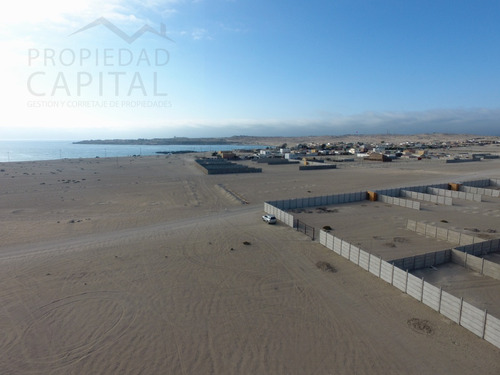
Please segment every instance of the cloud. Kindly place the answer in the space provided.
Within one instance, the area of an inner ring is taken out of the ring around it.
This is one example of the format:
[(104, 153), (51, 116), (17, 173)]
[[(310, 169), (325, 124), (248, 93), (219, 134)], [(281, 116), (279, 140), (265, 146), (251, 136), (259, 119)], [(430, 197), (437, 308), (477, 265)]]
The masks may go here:
[(41, 2), (30, 0), (17, 0), (9, 4), (9, 10), (0, 13), (0, 29), (3, 35), (15, 30), (15, 32), (10, 33), (14, 38), (20, 32), (32, 34), (35, 29), (46, 30), (58, 29), (62, 27), (75, 28), (98, 18), (103, 17), (113, 22), (122, 22), (133, 25), (147, 23), (149, 15), (169, 15), (177, 12), (174, 6), (180, 2), (176, 0), (103, 0), (45, 0)]
[[(437, 109), (425, 111), (403, 112), (366, 112), (349, 116), (335, 115), (328, 119), (262, 119), (242, 118), (213, 120), (198, 118), (175, 118), (171, 116), (165, 121), (165, 110), (162, 117), (147, 111), (136, 114), (132, 111), (120, 110), (121, 115), (117, 116), (114, 112), (102, 113), (87, 110), (49, 109), (41, 109), (30, 112), (35, 117), (28, 123), (19, 123), (4, 130), (3, 138), (24, 139), (28, 133), (32, 138), (49, 139), (127, 138), (148, 138), (178, 136), (197, 137), (213, 137), (239, 135), (260, 136), (330, 136), (350, 134), (406, 134), (443, 133), (500, 136), (500, 109)], [(41, 119), (50, 119), (50, 122), (38, 121)], [(68, 123), (68, 117), (74, 120)]]
[(169, 123), (174, 127), (182, 128), (185, 133), (225, 136), (240, 134), (249, 135), (285, 135), (290, 136), (360, 134), (386, 134), (387, 132), (395, 134), (441, 133), (495, 135), (500, 136), (500, 109), (477, 108), (479, 109), (435, 109), (424, 111), (382, 111), (369, 111), (348, 116), (336, 114), (328, 118), (314, 119), (230, 119), (213, 121), (192, 119)]
[(214, 39), (212, 37), (206, 29), (202, 28), (195, 28), (191, 33), (192, 38), (195, 40), (210, 40)]

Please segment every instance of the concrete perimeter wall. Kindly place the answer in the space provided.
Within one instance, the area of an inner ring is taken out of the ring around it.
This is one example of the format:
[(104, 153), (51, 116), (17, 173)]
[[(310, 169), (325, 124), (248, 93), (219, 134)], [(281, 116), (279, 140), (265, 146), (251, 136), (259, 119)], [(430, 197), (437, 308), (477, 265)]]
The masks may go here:
[(428, 188), (435, 188), (444, 189), (448, 189), (448, 184), (446, 183), (441, 184), (425, 185), (414, 186), (403, 188), (404, 190), (408, 190), (422, 193), (426, 193)]
[(468, 268), (481, 274), (495, 279), (500, 281), (500, 265), (475, 256), (461, 251), (456, 249), (451, 249), (451, 261), (457, 264), (462, 265), (466, 268)]
[(282, 200), (272, 201), (266, 202), (275, 207), (283, 210), (298, 209), (319, 206), (336, 205), (334, 204), (351, 203), (366, 200), (367, 191), (360, 191), (362, 192), (347, 193), (331, 195), (312, 197)]
[(404, 270), (412, 271), (424, 268), (440, 265), (440, 264), (449, 263), (452, 259), (451, 249), (441, 251), (413, 256), (394, 260), (391, 260), (391, 263), (397, 267)]
[(378, 200), (382, 202), (390, 204), (399, 206), (413, 209), (420, 210), (420, 202), (409, 200), (402, 198), (398, 198), (398, 197), (380, 194), (378, 194)]
[(500, 320), (485, 311), (481, 310), (466, 302), (462, 298), (458, 298), (419, 278), (365, 251), (322, 230), (320, 234), (320, 243), (329, 249), (358, 265), (362, 268), (390, 284), (421, 302), (499, 348), (500, 348)]
[(490, 186), (490, 179), (482, 179), (478, 180), (474, 180), (466, 181), (461, 184), (464, 186), (475, 187), (479, 187), (484, 188)]
[(264, 210), (266, 213), (274, 215), (280, 221), (293, 228), (294, 226), (294, 218), (292, 214), (286, 212), (286, 210), (306, 208), (310, 207), (331, 205), (345, 203), (349, 203), (366, 200), (367, 192), (362, 190), (361, 192), (347, 193), (332, 195), (282, 200), (264, 202)]
[(272, 205), (271, 203), (265, 202), (264, 205), (264, 211), (269, 214), (273, 215), (280, 221), (293, 228), (294, 226), (294, 219), (293, 215), (289, 214), (282, 210)]
[(481, 202), (481, 195), (479, 194), (475, 194), (471, 192), (457, 191), (442, 189), (434, 188), (430, 187), (426, 190), (430, 194), (434, 194), (434, 195), (460, 199), (478, 202)]
[(393, 188), (391, 189), (376, 190), (375, 192), (379, 195), (384, 195), (394, 197), (400, 197), (400, 194), (401, 188)]
[(488, 242), (481, 238), (469, 235), (456, 231), (449, 230), (445, 228), (438, 227), (430, 224), (409, 219), (407, 222), (406, 229), (416, 232), (430, 238), (435, 238), (439, 240), (443, 240), (451, 243), (457, 245), (465, 245), (478, 244), (482, 242)]
[(478, 162), (481, 160), (479, 159), (448, 159), (444, 162), (447, 163), (461, 163), (474, 162)]
[(478, 194), (487, 196), (496, 197), (500, 197), (500, 190), (488, 189), (488, 187), (500, 187), (500, 180), (496, 179), (482, 179), (476, 180), (466, 181), (462, 183), (459, 190), (468, 193)]
[(308, 165), (301, 165), (299, 166), (299, 170), (315, 170), (332, 169), (336, 169), (336, 165), (334, 164), (310, 164)]
[(484, 240), (481, 242), (475, 242), (475, 243), (457, 247), (455, 249), (468, 254), (476, 256), (496, 252), (500, 252), (500, 239), (494, 239), (490, 240)]
[(486, 196), (495, 197), (500, 197), (500, 190), (496, 190), (478, 187), (462, 186), (461, 185), (460, 190), (461, 191), (468, 193), (477, 194)]
[(452, 198), (443, 196), (441, 196), (414, 191), (401, 189), (401, 196), (428, 202), (445, 205), (452, 205)]

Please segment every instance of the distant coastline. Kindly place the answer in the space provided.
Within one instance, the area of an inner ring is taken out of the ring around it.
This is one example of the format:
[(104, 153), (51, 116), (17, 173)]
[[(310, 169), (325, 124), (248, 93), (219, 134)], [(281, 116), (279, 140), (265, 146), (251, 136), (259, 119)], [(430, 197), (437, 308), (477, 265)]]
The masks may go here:
[(177, 137), (172, 138), (134, 139), (116, 139), (94, 140), (85, 140), (73, 142), (75, 144), (84, 144), (107, 145), (230, 145), (228, 144), (237, 145), (243, 145), (248, 143), (240, 140), (242, 139), (235, 140), (236, 137), (222, 138), (197, 138)]
[(205, 152), (228, 151), (239, 149), (252, 149), (266, 147), (258, 144), (229, 144), (225, 142), (222, 144), (173, 144), (135, 143), (117, 142), (113, 143), (85, 142), (81, 143), (72, 141), (4, 141), (0, 140), (0, 163), (9, 162), (51, 160), (63, 159), (125, 157), (132, 156), (147, 156), (160, 155), (159, 152), (166, 154), (172, 154), (190, 152)]
[(308, 136), (253, 136), (239, 135), (227, 137), (209, 137), (191, 138), (187, 137), (157, 138), (147, 139), (143, 138), (135, 139), (100, 139), (84, 140), (73, 142), (73, 144), (102, 145), (156, 146), (199, 146), (222, 145), (260, 145), (264, 147), (271, 146), (277, 146), (285, 144), (313, 143), (360, 142), (374, 143), (378, 142), (385, 143), (392, 142), (397, 143), (409, 141), (418, 142), (465, 142), (470, 139), (479, 140), (484, 140), (490, 142), (500, 140), (499, 136), (491, 136), (467, 134), (433, 133), (415, 134), (350, 134), (338, 135)]

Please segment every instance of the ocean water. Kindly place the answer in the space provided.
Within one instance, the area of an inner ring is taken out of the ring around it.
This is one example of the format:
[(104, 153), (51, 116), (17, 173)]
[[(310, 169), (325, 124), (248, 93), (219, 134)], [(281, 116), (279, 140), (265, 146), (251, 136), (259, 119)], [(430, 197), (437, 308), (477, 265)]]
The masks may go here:
[(236, 149), (248, 149), (261, 148), (264, 146), (250, 145), (105, 145), (73, 144), (72, 141), (0, 141), (0, 162), (32, 161), (80, 158), (113, 157), (120, 157), (136, 155), (144, 156), (155, 155), (157, 151), (165, 151), (169, 152), (178, 151), (194, 151), (198, 152), (215, 151), (226, 151)]

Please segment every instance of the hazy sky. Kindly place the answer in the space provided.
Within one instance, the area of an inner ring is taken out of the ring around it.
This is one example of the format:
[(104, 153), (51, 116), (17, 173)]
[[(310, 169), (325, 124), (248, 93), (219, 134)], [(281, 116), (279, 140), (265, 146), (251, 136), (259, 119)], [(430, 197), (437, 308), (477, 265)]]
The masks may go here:
[(185, 136), (274, 135), (307, 135), (365, 133), (461, 132), (500, 135), (500, 2), (484, 0), (381, 0), (277, 1), (249, 0), (73, 0), (15, 0), (0, 16), (2, 87), (0, 139), (140, 138)]

